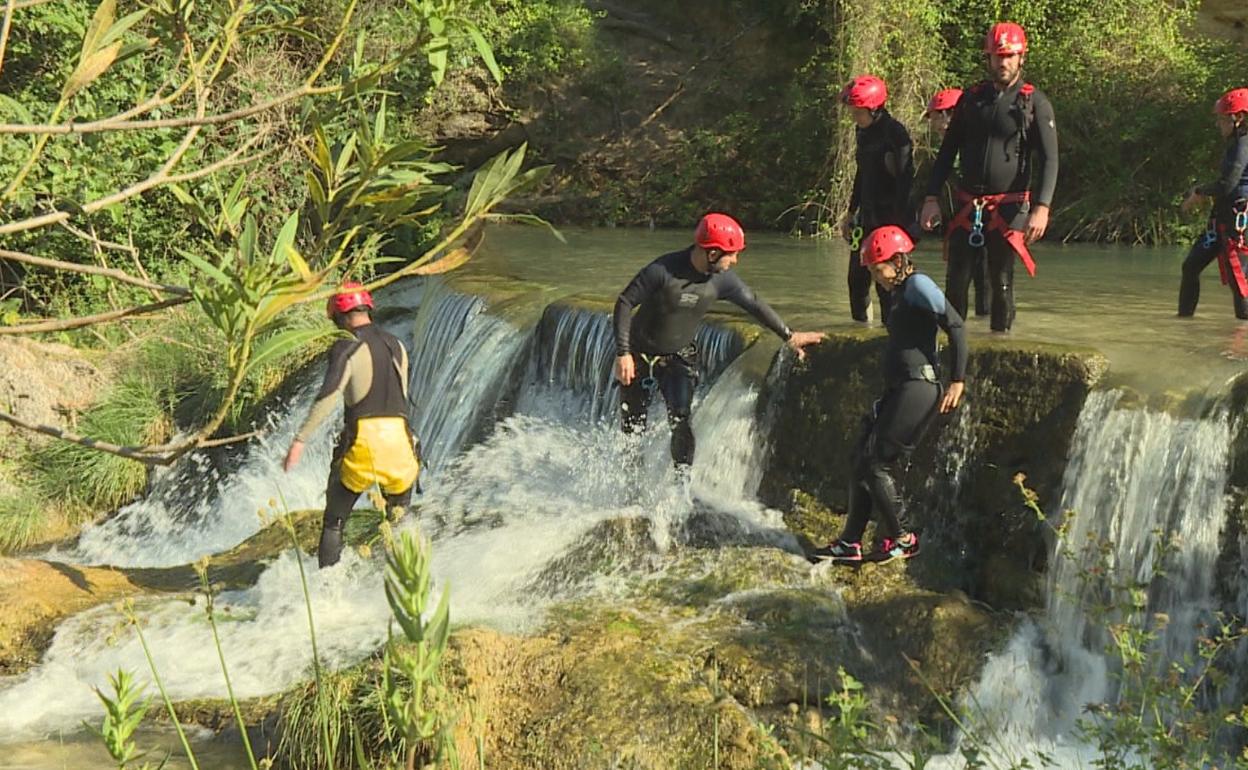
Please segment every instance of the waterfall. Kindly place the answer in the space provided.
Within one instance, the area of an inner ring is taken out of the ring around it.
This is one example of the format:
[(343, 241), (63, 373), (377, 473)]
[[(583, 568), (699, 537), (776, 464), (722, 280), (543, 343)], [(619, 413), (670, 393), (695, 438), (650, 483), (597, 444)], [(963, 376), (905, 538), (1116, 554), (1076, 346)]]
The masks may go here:
[[(625, 436), (615, 418), (619, 389), (609, 384), (614, 351), (607, 314), (554, 305), (525, 327), (502, 320), (483, 301), (434, 284), (419, 293), (418, 308), (385, 321), (411, 348), (412, 413), (430, 471), (417, 520), (406, 523), (434, 536), (434, 580), (451, 591), (455, 623), (483, 623), (507, 630), (523, 630), (540, 619), (545, 603), (591, 588), (569, 583), (535, 597), (532, 581), (602, 522), (614, 519), (649, 520), (652, 553), (660, 555), (699, 505), (673, 475), (667, 445), (670, 433), (661, 418), (641, 435)], [(281, 460), (323, 377), (323, 368), (270, 421), (269, 435), (251, 445), (234, 474), (206, 479), (192, 491), (158, 478), (153, 494), (84, 533), (75, 549), (53, 555), (71, 561), (132, 566), (174, 565), (232, 547), (261, 528), (258, 511), (280, 495), (291, 509), (320, 507), (336, 425), (322, 426), (294, 474), (282, 474)], [(755, 345), (745, 357), (739, 334), (706, 324), (698, 331), (702, 373), (693, 413), (699, 448), (693, 471), (691, 495), (748, 533), (763, 533), (782, 543), (780, 516), (753, 500), (762, 473), (763, 429), (757, 418), (761, 379), (774, 353)], [(9, 740), (74, 728), (100, 708), (91, 688), (106, 686), (106, 676), (121, 667), (149, 680), (142, 650), (113, 607), (97, 607), (62, 622), (41, 664), (21, 676), (0, 681), (0, 737)], [(254, 587), (218, 596), (222, 642), (235, 690), (241, 698), (277, 692), (308, 677), (311, 654), (296, 555), (288, 550), (269, 565)], [(381, 564), (348, 550), (340, 564), (322, 571), (304, 556), (323, 661), (333, 668), (353, 663), (374, 652), (385, 636), (389, 612), (381, 588)], [(171, 696), (176, 700), (225, 695), (202, 608), (179, 598), (152, 596), (136, 601), (136, 611)]]
[[(1223, 408), (1204, 418), (1187, 418), (1123, 406), (1121, 391), (1091, 393), (1081, 412), (1064, 476), (1061, 502), (1048, 516), (1054, 527), (1065, 526), (1064, 544), (1056, 549), (1048, 571), (1046, 612), (1041, 620), (1024, 622), (1006, 648), (989, 660), (967, 706), (978, 721), (1002, 738), (998, 750), (1015, 759), (1044, 751), (1061, 758), (1062, 767), (1088, 762), (1092, 748), (1078, 744), (1074, 731), (1087, 703), (1114, 702), (1117, 696), (1114, 661), (1106, 652), (1107, 639), (1085, 612), (1104, 593), (1109, 579), (1147, 585), (1141, 616), (1158, 637), (1153, 651), (1164, 664), (1195, 654), (1201, 625), (1210, 622), (1217, 605), (1214, 594), (1214, 565), (1219, 551), (1218, 536), (1225, 519), (1230, 424)], [(1089, 570), (1100, 564), (1109, 570), (1100, 580)], [(1090, 543), (1105, 544), (1103, 549), (1083, 547)], [(956, 760), (940, 766), (960, 766)]]

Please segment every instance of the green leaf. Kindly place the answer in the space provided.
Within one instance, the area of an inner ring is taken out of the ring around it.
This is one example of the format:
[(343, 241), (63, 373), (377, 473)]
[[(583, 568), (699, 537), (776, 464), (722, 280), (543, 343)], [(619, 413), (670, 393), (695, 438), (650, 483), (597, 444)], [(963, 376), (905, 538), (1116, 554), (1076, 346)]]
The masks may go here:
[(337, 334), (339, 330), (330, 327), (288, 329), (274, 334), (266, 338), (256, 346), (245, 368), (245, 374), (250, 374), (259, 368), (319, 339)]
[(147, 9), (143, 9), (129, 14), (111, 25), (107, 31), (100, 40), (98, 44), (100, 48), (107, 46), (117, 41), (132, 27), (147, 15)]
[(374, 122), (373, 139), (374, 143), (382, 141), (385, 135), (387, 118), (387, 96), (383, 94)]
[(179, 248), (177, 250), (195, 269), (211, 278), (219, 284), (228, 285), (232, 282), (229, 276), (227, 275), (217, 267), (192, 252)]
[(449, 40), (444, 37), (434, 37), (426, 47), (428, 60), (432, 68), (431, 77), (435, 85), (440, 85), (444, 78), (447, 67), (449, 47)]
[(477, 51), (490, 73), (500, 85), (503, 81), (503, 75), (500, 68), (495, 59), (493, 49), (475, 24), (466, 21), (462, 23), (466, 31), (476, 47)]
[(29, 124), (33, 122), (31, 114), (22, 103), (11, 97), (6, 95), (0, 94), (0, 109), (11, 113), (17, 117), (20, 122)]

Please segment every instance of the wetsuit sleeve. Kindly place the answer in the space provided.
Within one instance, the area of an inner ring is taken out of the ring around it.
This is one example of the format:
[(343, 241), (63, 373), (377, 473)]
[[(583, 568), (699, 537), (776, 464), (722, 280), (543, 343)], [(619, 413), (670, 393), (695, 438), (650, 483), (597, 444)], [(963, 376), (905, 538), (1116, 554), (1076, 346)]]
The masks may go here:
[(949, 302), (934, 281), (924, 274), (917, 274), (909, 280), (906, 290), (909, 303), (931, 314), (936, 322), (945, 332), (949, 339), (951, 366), (951, 381), (958, 382), (964, 381), (968, 358), (968, 347), (962, 318)]
[(894, 151), (897, 163), (895, 211), (906, 216), (908, 222), (911, 216), (910, 197), (914, 181), (915, 171), (913, 152), (913, 146), (909, 133), (899, 121), (896, 125), (896, 134), (894, 138)]
[(343, 339), (337, 341), (331, 346), (326, 374), (320, 390), (315, 399), (309, 414), (295, 436), (296, 440), (306, 442), (310, 436), (333, 412), (338, 403), (338, 399), (346, 389), (349, 377), (349, 363), (352, 356), (361, 346), (360, 341)]
[(774, 332), (782, 339), (787, 341), (793, 333), (777, 312), (759, 298), (739, 277), (732, 273), (721, 274), (723, 280), (719, 288), (719, 298), (731, 302), (749, 313), (767, 328)]
[(1222, 172), (1219, 179), (1197, 188), (1198, 192), (1205, 195), (1212, 195), (1220, 202), (1233, 194), (1238, 187), (1248, 165), (1248, 134), (1237, 136), (1233, 151), (1228, 153), (1227, 159), (1222, 166)]
[(1034, 111), (1034, 128), (1039, 140), (1035, 151), (1039, 157), (1039, 176), (1032, 193), (1033, 200), (1038, 205), (1050, 206), (1056, 186), (1059, 166), (1058, 143), (1054, 111), (1051, 102), (1042, 94), (1037, 92), (1032, 95)]
[(960, 99), (955, 109), (949, 126), (943, 139), (938, 153), (930, 174), (925, 195), (939, 198), (942, 186), (952, 173), (959, 148), (963, 140), (964, 128), (965, 121), (963, 103), (966, 98), (965, 94)]
[(617, 298), (613, 313), (613, 322), (617, 356), (631, 352), (630, 339), (632, 312), (662, 286), (664, 271), (661, 264), (655, 262), (638, 272)]
[(850, 213), (855, 212), (860, 208), (860, 179), (861, 171), (856, 168), (852, 188), (848, 209)]
[(946, 302), (944, 313), (936, 317), (937, 322), (946, 333), (949, 341), (951, 374), (950, 378), (951, 382), (963, 382), (965, 378), (969, 351), (962, 318), (952, 306)]

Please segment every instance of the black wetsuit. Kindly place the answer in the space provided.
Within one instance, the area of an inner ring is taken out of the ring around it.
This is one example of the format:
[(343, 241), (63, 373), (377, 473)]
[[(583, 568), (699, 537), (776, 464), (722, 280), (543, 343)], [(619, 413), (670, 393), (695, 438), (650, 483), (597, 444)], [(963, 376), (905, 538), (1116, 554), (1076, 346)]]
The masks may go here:
[[(1248, 196), (1248, 132), (1238, 131), (1228, 140), (1217, 180), (1196, 188), (1199, 193), (1214, 197), (1207, 232), (1194, 243), (1183, 263), (1178, 315), (1189, 316), (1194, 313), (1199, 300), (1200, 286), (1199, 277), (1204, 268), (1225, 249), (1227, 237), (1238, 237), (1234, 229), (1236, 203), (1242, 208)], [(1248, 319), (1248, 298), (1241, 295), (1237, 280), (1228, 280), (1231, 287), (1234, 311), (1239, 319)]]
[(621, 391), (622, 427), (627, 432), (636, 432), (645, 427), (647, 410), (654, 392), (662, 392), (672, 430), (671, 456), (678, 466), (692, 464), (695, 446), (690, 420), (692, 397), (698, 374), (698, 355), (694, 341), (697, 328), (713, 303), (718, 300), (727, 300), (741, 307), (782, 338), (787, 339), (792, 333), (777, 313), (765, 303), (732, 271), (704, 274), (692, 267), (691, 247), (658, 257), (637, 274), (618, 297), (613, 316), (617, 355), (632, 354), (637, 376)]
[[(1031, 205), (1051, 206), (1058, 173), (1058, 146), (1053, 108), (1045, 94), (1027, 85), (1020, 75), (1015, 84), (1001, 92), (988, 80), (965, 92), (955, 109), (928, 182), (927, 196), (938, 197), (957, 160), (961, 171), (961, 191), (974, 196), (1031, 191), (1030, 203), (1001, 204), (1000, 211), (1012, 230), (1024, 230)], [(1000, 231), (984, 231), (991, 290), (991, 329), (1004, 332), (1011, 327), (1015, 314), (1013, 280), (1015, 253)], [(976, 251), (962, 232), (954, 232), (950, 238), (946, 289), (949, 301), (960, 316), (965, 316)], [(1037, 180), (1032, 186), (1033, 154), (1037, 156)]]
[(896, 477), (936, 413), (942, 391), (937, 344), (938, 326), (948, 334), (952, 360), (951, 381), (960, 382), (965, 378), (968, 351), (961, 318), (929, 276), (915, 272), (893, 291), (894, 301), (888, 324), (889, 338), (883, 361), (885, 391), (865, 419), (855, 454), (846, 523), (841, 540), (858, 543), (873, 512), (880, 526), (877, 535), (894, 539), (909, 529)]
[[(913, 215), (910, 198), (914, 175), (913, 150), (911, 139), (906, 127), (890, 115), (886, 109), (881, 109), (878, 117), (868, 128), (856, 128), (856, 170), (849, 212), (856, 215), (856, 222), (862, 229), (864, 238), (877, 228), (886, 225), (897, 225), (913, 232)], [(851, 315), (856, 321), (866, 321), (870, 300), (871, 276), (869, 270), (861, 265), (858, 252), (851, 250), (847, 277)], [(877, 284), (876, 289), (882, 320), (887, 322), (890, 304), (887, 291)]]
[[(345, 397), (344, 425), (335, 447), (326, 492), (326, 502), (318, 562), (323, 567), (336, 563), (340, 557), (344, 524), (360, 495), (342, 484), (341, 461), (356, 440), (357, 427), (361, 419), (376, 417), (400, 417), (407, 421), (409, 413), (406, 391), (407, 356), (401, 341), (372, 323), (353, 329), (354, 339), (337, 340), (330, 349), (328, 367), (322, 387), (316, 398), (310, 415), (298, 435), (304, 439), (335, 406), (340, 392)], [(407, 507), (413, 491), (410, 485), (405, 491), (384, 495), (388, 506)]]

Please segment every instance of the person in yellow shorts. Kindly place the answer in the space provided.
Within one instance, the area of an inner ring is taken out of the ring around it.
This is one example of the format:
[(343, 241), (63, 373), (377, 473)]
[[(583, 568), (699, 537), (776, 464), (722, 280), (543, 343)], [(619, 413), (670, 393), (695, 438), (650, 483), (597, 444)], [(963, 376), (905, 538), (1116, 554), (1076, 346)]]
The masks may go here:
[(331, 348), (325, 379), (310, 412), (292, 442), (283, 465), (287, 473), (299, 462), (305, 443), (318, 426), (334, 412), (340, 394), (345, 406), (344, 425), (335, 449), (327, 486), (323, 528), (317, 555), (321, 568), (338, 563), (342, 548), (344, 524), (360, 495), (376, 483), (391, 509), (407, 507), (420, 470), (408, 417), (408, 355), (400, 340), (373, 324), (370, 314), (374, 306), (370, 293), (359, 283), (348, 282), (328, 300), (327, 315), (340, 328), (351, 333), (352, 338), (337, 340)]

